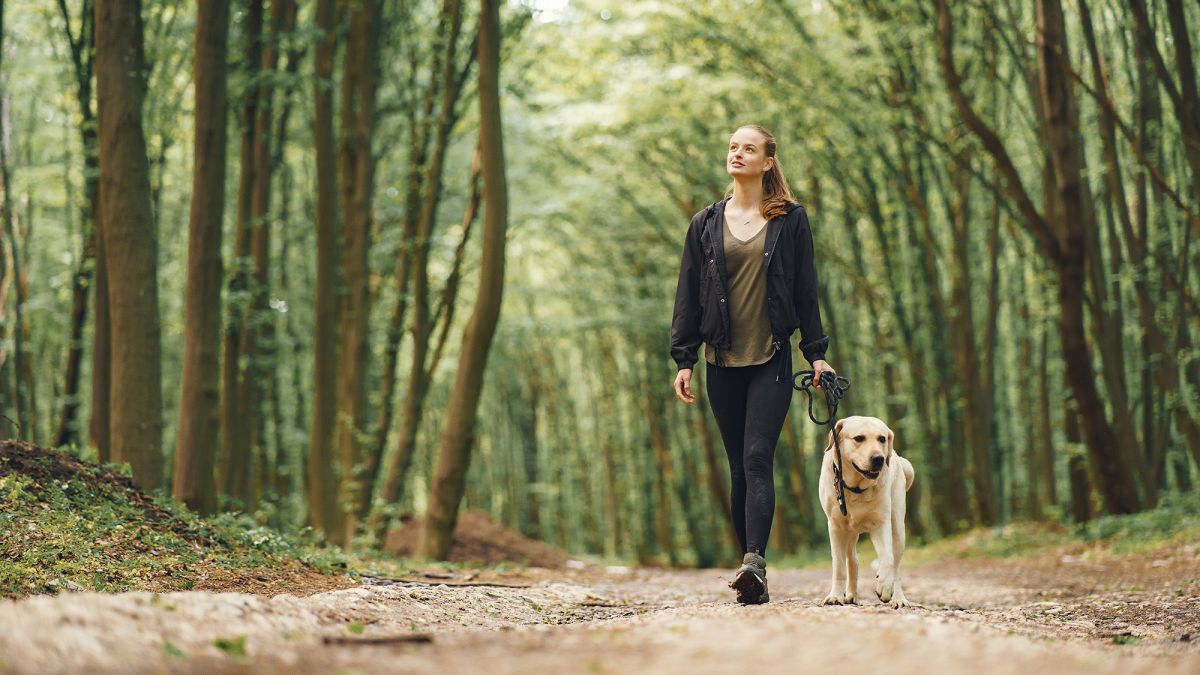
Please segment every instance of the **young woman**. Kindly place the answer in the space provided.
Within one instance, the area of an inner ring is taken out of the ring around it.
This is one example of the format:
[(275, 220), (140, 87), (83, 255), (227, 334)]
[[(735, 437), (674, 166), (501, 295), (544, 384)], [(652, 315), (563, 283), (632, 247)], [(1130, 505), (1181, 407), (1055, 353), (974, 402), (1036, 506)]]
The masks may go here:
[(730, 138), (725, 168), (734, 181), (729, 196), (694, 215), (685, 239), (672, 321), (671, 354), (678, 367), (673, 389), (683, 403), (695, 402), (690, 381), (700, 342), (705, 342), (707, 394), (730, 464), (733, 524), (745, 557), (731, 584), (740, 603), (753, 604), (768, 602), (765, 553), (774, 511), (773, 456), (792, 397), (791, 334), (800, 329), (800, 348), (820, 379), (823, 371), (834, 371), (824, 359), (828, 338), (823, 334), (819, 312), (812, 236), (804, 208), (794, 201), (777, 157), (775, 137), (758, 125), (740, 127)]

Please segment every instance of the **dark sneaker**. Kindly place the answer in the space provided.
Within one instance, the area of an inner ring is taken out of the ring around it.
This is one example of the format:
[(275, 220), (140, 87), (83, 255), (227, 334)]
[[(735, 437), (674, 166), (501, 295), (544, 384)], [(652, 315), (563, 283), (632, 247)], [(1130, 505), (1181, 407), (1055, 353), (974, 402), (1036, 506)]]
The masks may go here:
[(728, 585), (736, 591), (736, 602), (743, 604), (761, 604), (769, 602), (769, 596), (766, 575), (766, 563), (763, 557), (753, 552), (747, 552), (744, 557), (742, 566), (737, 570), (734, 580)]

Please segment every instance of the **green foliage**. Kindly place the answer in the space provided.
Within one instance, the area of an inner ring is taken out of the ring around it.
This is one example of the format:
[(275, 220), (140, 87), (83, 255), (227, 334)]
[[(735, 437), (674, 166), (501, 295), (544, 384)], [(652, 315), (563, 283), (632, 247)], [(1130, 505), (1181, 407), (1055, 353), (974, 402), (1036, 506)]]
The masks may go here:
[(233, 638), (218, 638), (214, 640), (214, 646), (232, 657), (244, 657), (247, 655), (246, 644), (246, 635), (240, 635)]

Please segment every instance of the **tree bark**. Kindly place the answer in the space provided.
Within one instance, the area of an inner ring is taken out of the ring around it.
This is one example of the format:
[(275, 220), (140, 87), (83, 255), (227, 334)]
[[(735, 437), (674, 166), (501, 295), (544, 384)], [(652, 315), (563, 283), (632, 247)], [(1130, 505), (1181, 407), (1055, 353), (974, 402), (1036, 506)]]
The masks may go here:
[(386, 474), (382, 500), (386, 505), (399, 499), (412, 459), (425, 398), (433, 373), (426, 365), (433, 326), (429, 305), (429, 282), (428, 269), (430, 242), (440, 201), (445, 159), (450, 133), (457, 118), (456, 109), (460, 88), (456, 75), (456, 55), (462, 19), (459, 0), (444, 0), (442, 11), (442, 25), (447, 32), (443, 55), (439, 61), (442, 69), (438, 76), (442, 93), (433, 144), (433, 151), (422, 182), (425, 187), (425, 194), (416, 225), (408, 260), (412, 276), (412, 358), (406, 395), (401, 409), (400, 426), (390, 471)]
[(216, 507), (214, 487), (214, 454), (219, 434), (219, 354), (223, 273), (221, 250), (225, 187), (226, 133), (228, 107), (226, 65), (228, 38), (229, 8), (227, 0), (213, 0), (198, 4), (195, 39), (195, 120), (193, 184), (189, 220), (187, 288), (185, 295), (185, 339), (178, 429), (173, 486), (173, 495), (201, 513), (211, 513)]
[(221, 457), (220, 461), (221, 491), (240, 502), (243, 508), (252, 509), (252, 454), (251, 436), (261, 412), (260, 403), (247, 388), (247, 319), (251, 294), (251, 242), (254, 217), (254, 193), (258, 179), (255, 158), (257, 126), (256, 122), (261, 94), (260, 76), (262, 56), (263, 16), (263, 0), (247, 0), (243, 32), (244, 47), (242, 69), (248, 83), (242, 95), (240, 110), (240, 172), (238, 186), (233, 265), (229, 279), (229, 291), (226, 300), (228, 318), (224, 340), (224, 358), (222, 369)]
[(490, 346), (499, 317), (502, 298), (507, 217), (507, 185), (505, 171), (499, 88), (500, 33), (498, 0), (482, 0), (478, 44), (481, 159), (485, 208), (479, 291), (474, 309), (465, 331), (458, 368), (449, 403), (445, 428), (418, 548), (420, 556), (441, 559), (446, 557), (464, 490), (476, 420), (476, 413)]
[(1141, 502), (1132, 477), (1140, 474), (1140, 463), (1137, 458), (1136, 442), (1128, 425), (1110, 426), (1094, 380), (1083, 317), (1085, 267), (1087, 258), (1086, 237), (1097, 228), (1087, 183), (1081, 178), (1084, 170), (1082, 141), (1079, 135), (1079, 114), (1062, 61), (1067, 53), (1062, 11), (1059, 0), (1037, 0), (1039, 83), (1057, 189), (1066, 215), (1059, 227), (1063, 235), (1059, 268), (1060, 331), (1068, 378), (1074, 390), (1093, 463), (1108, 510), (1115, 513), (1128, 513), (1141, 509)]
[(95, 275), (94, 280), (94, 306), (92, 360), (91, 415), (89, 422), (89, 435), (91, 443), (97, 450), (98, 462), (104, 463), (112, 460), (110, 391), (112, 381), (111, 324), (109, 308), (107, 259), (102, 229), (103, 225), (100, 209), (102, 199), (99, 188), (99, 142), (97, 138), (97, 194), (93, 220), (96, 233)]
[(337, 362), (338, 248), (336, 160), (333, 129), (332, 75), (336, 47), (335, 0), (318, 0), (316, 7), (317, 28), (324, 34), (314, 51), (314, 140), (317, 176), (316, 195), (316, 268), (313, 356), (314, 360), (313, 396), (314, 408), (307, 465), (309, 520), (315, 528), (331, 536), (338, 530), (338, 485), (342, 477), (333, 459), (332, 436), (336, 411)]
[(366, 432), (367, 406), (366, 381), (368, 350), (369, 283), (368, 256), (372, 216), (375, 158), (371, 140), (374, 132), (376, 92), (379, 80), (379, 44), (382, 2), (378, 0), (362, 0), (352, 6), (342, 82), (340, 167), (339, 172), (344, 218), (342, 224), (342, 292), (338, 315), (341, 332), (337, 381), (337, 410), (333, 440), (334, 453), (340, 468), (339, 507), (339, 529), (329, 533), (332, 542), (342, 544), (347, 543), (353, 534), (362, 491), (370, 488), (353, 471), (365, 457), (365, 444), (360, 440)]
[(146, 489), (158, 488), (162, 481), (162, 411), (157, 274), (157, 238), (150, 206), (149, 169), (142, 123), (142, 105), (145, 93), (141, 9), (139, 0), (98, 0), (96, 7), (96, 64), (100, 151), (100, 229), (108, 265), (108, 297), (111, 322), (111, 450), (114, 461), (130, 463), (134, 479)]
[(90, 290), (94, 284), (97, 241), (95, 218), (97, 211), (98, 178), (97, 133), (92, 98), (94, 31), (94, 15), (91, 0), (82, 0), (80, 31), (76, 36), (71, 29), (71, 15), (64, 0), (59, 0), (59, 7), (74, 68), (76, 101), (81, 115), (80, 131), (84, 158), (84, 198), (81, 210), (81, 222), (84, 238), (79, 264), (72, 281), (71, 329), (68, 344), (62, 396), (63, 405), (54, 439), (55, 447), (78, 442), (79, 432), (76, 419), (80, 403), (79, 385), (84, 353), (84, 332), (87, 320)]
[[(7, 243), (9, 275), (16, 292), (14, 308), (12, 368), (13, 400), (16, 416), (16, 437), (28, 441), (32, 436), (31, 420), (31, 391), (26, 380), (28, 349), (26, 342), (24, 307), (26, 300), (26, 288), (19, 237), (16, 231), (16, 217), (11, 192), (10, 152), (9, 143), (11, 136), (8, 93), (0, 89), (0, 187), (3, 191), (3, 199), (0, 203), (0, 218)], [(0, 37), (3, 37), (3, 22), (4, 6), (0, 2)], [(0, 38), (0, 51), (4, 42)], [(1, 248), (0, 255), (7, 255)]]

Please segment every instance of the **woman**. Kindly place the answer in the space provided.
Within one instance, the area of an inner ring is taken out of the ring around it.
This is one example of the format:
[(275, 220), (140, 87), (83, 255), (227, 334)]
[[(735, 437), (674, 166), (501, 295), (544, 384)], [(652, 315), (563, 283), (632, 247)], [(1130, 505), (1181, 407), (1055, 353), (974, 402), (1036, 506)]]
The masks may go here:
[(690, 384), (700, 342), (704, 342), (708, 373), (706, 391), (725, 446), (730, 468), (734, 528), (745, 556), (731, 584), (740, 603), (753, 604), (768, 602), (765, 553), (774, 511), (773, 456), (792, 396), (790, 335), (798, 328), (801, 333), (800, 348), (813, 367), (818, 382), (822, 371), (834, 371), (823, 358), (829, 339), (823, 334), (818, 306), (811, 231), (804, 208), (794, 201), (777, 157), (775, 137), (758, 125), (740, 127), (730, 139), (725, 168), (734, 181), (729, 196), (694, 215), (685, 240), (672, 323), (671, 354), (679, 369), (673, 386), (678, 399), (689, 404), (695, 401)]

